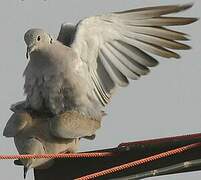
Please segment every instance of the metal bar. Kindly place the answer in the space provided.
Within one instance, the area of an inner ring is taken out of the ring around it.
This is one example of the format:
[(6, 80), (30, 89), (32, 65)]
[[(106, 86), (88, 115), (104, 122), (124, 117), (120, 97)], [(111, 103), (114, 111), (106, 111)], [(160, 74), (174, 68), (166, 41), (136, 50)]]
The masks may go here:
[(126, 179), (129, 180), (133, 180), (146, 179), (144, 178), (159, 176), (171, 174), (175, 174), (181, 172), (185, 172), (189, 171), (187, 169), (191, 169), (190, 171), (194, 171), (192, 169), (198, 167), (198, 166), (201, 167), (201, 159), (197, 159), (197, 160), (188, 161), (181, 163), (176, 164), (171, 166), (166, 167), (153, 170), (137, 174), (129, 176), (128, 176), (121, 178), (113, 178), (113, 179), (118, 180), (122, 180)]

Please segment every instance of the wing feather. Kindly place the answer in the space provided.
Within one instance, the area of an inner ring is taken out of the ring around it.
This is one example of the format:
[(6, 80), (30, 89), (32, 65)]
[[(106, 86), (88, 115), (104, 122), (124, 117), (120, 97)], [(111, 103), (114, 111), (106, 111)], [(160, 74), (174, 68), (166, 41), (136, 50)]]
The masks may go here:
[(158, 65), (158, 61), (154, 59), (154, 58), (138, 48), (129, 44), (128, 44), (122, 40), (121, 41), (117, 41), (111, 42), (117, 49), (125, 54), (131, 58), (138, 63), (148, 67), (153, 67), (157, 65)]
[(130, 77), (129, 78), (137, 80), (138, 79), (138, 75), (134, 73), (123, 63), (118, 59), (120, 58), (116, 56), (118, 55), (113, 54), (115, 53), (110, 49), (110, 46), (106, 45), (102, 48), (102, 49), (104, 53), (107, 58), (108, 61), (126, 77)]
[(182, 49), (180, 50), (190, 49), (190, 46), (189, 46), (185, 44), (181, 43), (171, 40), (166, 39), (159, 37), (161, 38), (154, 36), (152, 36), (144, 34), (136, 33), (124, 32), (124, 35), (132, 39), (136, 40), (140, 40), (146, 43), (152, 42), (152, 44), (157, 45), (161, 47), (164, 47), (172, 49), (178, 49), (176, 50)]
[[(166, 28), (169, 26), (177, 26), (190, 24), (196, 21), (196, 18), (186, 17), (171, 17), (169, 14), (180, 12), (191, 8), (193, 4), (185, 4), (183, 5), (179, 5), (161, 6), (144, 8), (112, 13), (104, 15), (96, 16), (87, 18), (79, 22), (76, 27), (76, 31), (74, 31), (74, 27), (67, 27), (66, 32), (72, 31), (71, 36), (66, 36), (62, 34), (65, 32), (65, 26), (63, 27), (64, 31), (60, 31), (60, 37), (66, 37), (60, 41), (72, 48), (77, 54), (81, 61), (85, 62), (88, 67), (86, 77), (91, 77), (87, 80), (91, 82), (92, 87), (97, 97), (97, 100), (104, 106), (109, 102), (114, 91), (118, 87), (126, 87), (129, 83), (129, 79), (137, 80), (141, 76), (148, 74), (150, 70), (149, 68), (156, 66), (158, 62), (151, 54), (166, 58), (180, 58), (180, 55), (174, 50), (187, 50), (191, 47), (178, 41), (188, 41), (187, 34)], [(67, 38), (70, 42), (73, 36), (72, 43), (66, 43), (65, 38)]]
[(157, 18), (158, 17), (150, 19), (134, 20), (133, 21), (127, 20), (122, 20), (124, 24), (128, 25), (139, 26), (174, 26), (183, 25), (187, 25), (196, 21), (198, 19), (194, 18), (190, 18), (176, 17), (159, 17)]
[(142, 65), (141, 65), (130, 58), (121, 52), (121, 49), (120, 51), (115, 48), (116, 47), (111, 44), (108, 44), (108, 49), (110, 49), (112, 51), (122, 64), (123, 64), (135, 74), (137, 79), (139, 78), (139, 75), (147, 75), (145, 74), (149, 73), (149, 69), (146, 67)]
[(164, 48), (157, 45), (155, 45), (150, 42), (145, 42), (142, 40), (137, 39), (135, 40), (128, 37), (124, 37), (124, 41), (129, 44), (133, 46), (139, 47), (138, 48), (146, 51), (159, 56), (166, 58), (180, 58), (180, 56), (176, 53)]
[(167, 29), (163, 27), (147, 27), (141, 26), (143, 27), (137, 26), (128, 26), (127, 29), (128, 31), (140, 34), (143, 34), (152, 36), (165, 39), (173, 40), (177, 40), (184, 41), (188, 40), (187, 35), (187, 34), (180, 32), (175, 31), (168, 29)]
[(127, 78), (112, 64), (110, 60), (108, 60), (108, 57), (101, 51), (100, 50), (99, 56), (101, 61), (105, 68), (109, 73), (110, 76), (115, 83), (117, 83), (118, 86), (123, 87), (127, 86), (129, 83)]
[(116, 14), (119, 14), (121, 18), (129, 19), (133, 20), (134, 19), (141, 19), (157, 17), (168, 14), (180, 12), (188, 9), (192, 7), (194, 5), (191, 3), (188, 4), (180, 5), (159, 6), (153, 7), (140, 8), (138, 9), (133, 9), (125, 11), (120, 12), (116, 12)]

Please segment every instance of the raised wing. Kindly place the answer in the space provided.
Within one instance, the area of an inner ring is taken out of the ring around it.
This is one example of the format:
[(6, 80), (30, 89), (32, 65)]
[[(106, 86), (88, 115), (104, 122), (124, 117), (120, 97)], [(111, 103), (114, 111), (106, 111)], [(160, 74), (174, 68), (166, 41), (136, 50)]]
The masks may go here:
[(159, 62), (147, 53), (151, 53), (166, 58), (180, 58), (180, 56), (172, 50), (182, 50), (191, 49), (188, 45), (178, 42), (188, 40), (186, 34), (165, 28), (164, 26), (173, 26), (186, 25), (192, 23), (198, 19), (194, 18), (174, 17), (164, 16), (169, 14), (179, 12), (191, 8), (193, 4), (187, 4), (185, 5), (161, 6), (130, 10), (129, 11), (119, 12), (86, 18), (79, 23), (76, 30), (72, 44), (65, 44), (72, 47), (77, 53), (80, 56), (81, 60), (87, 64), (94, 90), (99, 101), (104, 105), (108, 103), (115, 88), (119, 86), (122, 87), (127, 86), (129, 82), (128, 79), (132, 79), (136, 80), (141, 76), (149, 73), (149, 68), (157, 65)]

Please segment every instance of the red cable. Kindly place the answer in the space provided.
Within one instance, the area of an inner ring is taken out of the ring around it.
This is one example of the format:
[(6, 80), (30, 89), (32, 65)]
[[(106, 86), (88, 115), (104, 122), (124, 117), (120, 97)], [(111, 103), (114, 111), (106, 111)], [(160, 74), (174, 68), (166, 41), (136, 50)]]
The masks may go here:
[(155, 155), (139, 160), (137, 160), (135, 161), (111, 168), (98, 172), (88, 175), (75, 179), (77, 180), (88, 180), (93, 179), (110, 174), (115, 173), (131, 168), (147, 163), (164, 158), (174, 155), (182, 153), (197, 147), (201, 147), (201, 143), (195, 143), (172, 150), (162, 153)]
[[(110, 157), (116, 155), (116, 153), (112, 152), (96, 152), (94, 153), (84, 153), (66, 154), (37, 154), (31, 155), (27, 154), (23, 155), (0, 155), (0, 160), (7, 159), (22, 159), (41, 158), (79, 158), (89, 158), (106, 157)], [(126, 146), (130, 146), (138, 144), (155, 144), (163, 142), (175, 141), (184, 140), (189, 140), (199, 138), (201, 138), (201, 133), (197, 134), (195, 134), (180, 136), (164, 138), (149, 140), (140, 141), (136, 142), (124, 143), (120, 144), (119, 147)]]
[(11, 159), (33, 159), (31, 158), (35, 159), (42, 158), (48, 159), (53, 158), (59, 159), (57, 158), (95, 158), (110, 157), (116, 155), (115, 153), (111, 152), (99, 152), (97, 153), (86, 153), (64, 154), (36, 154), (32, 155), (28, 154), (22, 155), (0, 155), (0, 160)]
[[(93, 179), (102, 176), (128, 169), (140, 165), (157, 160), (181, 153), (197, 147), (201, 147), (201, 143), (195, 143), (189, 145), (162, 153), (139, 160), (128, 163), (118, 166), (111, 168), (95, 173), (85, 176), (79, 178), (76, 180), (84, 180)], [(52, 158), (94, 158), (111, 157), (117, 155), (118, 155), (118, 153), (110, 152), (90, 152), (92, 153), (87, 153), (67, 154), (36, 154), (32, 155), (28, 154), (20, 155), (0, 155), (0, 160), (7, 159), (29, 159), (36, 158), (34, 159), (41, 158), (49, 159)], [(185, 140), (200, 139), (201, 139), (201, 133), (197, 134), (195, 134), (180, 136), (164, 138), (149, 140), (135, 142), (127, 143), (123, 143), (119, 145), (119, 147), (126, 146), (139, 145), (139, 144), (143, 145), (150, 144), (157, 144), (172, 141), (172, 142)]]

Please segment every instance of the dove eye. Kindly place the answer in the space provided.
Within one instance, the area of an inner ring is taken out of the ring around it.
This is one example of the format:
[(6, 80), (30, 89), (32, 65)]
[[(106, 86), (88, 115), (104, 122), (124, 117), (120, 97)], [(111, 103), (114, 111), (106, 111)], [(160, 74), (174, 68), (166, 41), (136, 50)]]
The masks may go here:
[(41, 37), (39, 35), (37, 38), (37, 41), (40, 41), (41, 39)]

